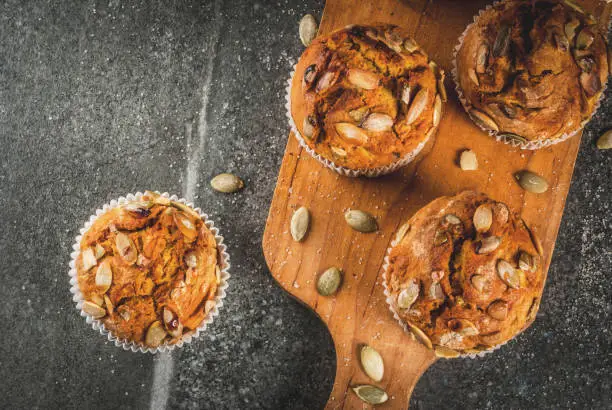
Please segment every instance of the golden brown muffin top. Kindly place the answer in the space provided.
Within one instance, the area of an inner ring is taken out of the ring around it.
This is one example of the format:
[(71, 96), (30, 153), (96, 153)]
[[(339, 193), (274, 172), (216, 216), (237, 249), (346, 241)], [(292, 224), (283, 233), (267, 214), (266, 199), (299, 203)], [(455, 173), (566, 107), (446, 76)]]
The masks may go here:
[(388, 269), (385, 274), (392, 310), (407, 324), (418, 339), (444, 356), (460, 353), (476, 353), (507, 341), (524, 329), (534, 320), (538, 308), (544, 281), (541, 246), (520, 217), (512, 213), (505, 204), (493, 201), (483, 194), (467, 191), (453, 197), (439, 198), (418, 211), (398, 233), (398, 242), (390, 251)]
[(607, 51), (604, 39), (597, 29), (591, 16), (584, 14), (557, 1), (518, 1), (513, 0), (500, 3), (483, 13), (467, 32), (457, 55), (458, 80), (466, 100), (468, 110), (475, 121), (486, 128), (497, 131), (518, 142), (555, 139), (580, 129), (593, 113), (608, 75)]
[(174, 344), (197, 328), (215, 305), (215, 298), (220, 281), (220, 260), (214, 235), (208, 228), (198, 213), (184, 204), (153, 193), (148, 192), (138, 201), (129, 201), (101, 215), (84, 234), (80, 243), (81, 252), (76, 260), (78, 284), (84, 300), (83, 310), (95, 319), (99, 319), (114, 336), (153, 348), (165, 343)]
[(370, 169), (389, 165), (403, 158), (429, 137), (440, 119), (444, 90), (442, 99), (438, 93), (438, 81), (443, 88), (443, 74), (422, 49), (399, 28), (391, 25), (380, 25), (375, 27), (352, 26), (315, 39), (302, 55), (296, 67), (291, 96), (292, 116), (305, 142), (321, 156), (339, 166), (352, 169)]

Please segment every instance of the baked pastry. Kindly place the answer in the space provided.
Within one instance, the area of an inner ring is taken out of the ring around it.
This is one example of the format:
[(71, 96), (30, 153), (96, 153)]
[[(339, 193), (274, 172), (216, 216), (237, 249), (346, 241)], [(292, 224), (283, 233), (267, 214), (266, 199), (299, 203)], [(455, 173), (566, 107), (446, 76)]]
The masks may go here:
[(521, 218), (511, 212), (505, 204), (490, 199), (483, 194), (466, 191), (453, 197), (441, 197), (419, 210), (397, 234), (396, 241), (389, 252), (385, 275), (385, 284), (391, 309), (419, 340), (429, 348), (435, 348), (438, 354), (446, 357), (483, 351), (507, 341), (526, 328), (535, 318), (544, 284), (544, 275), (542, 269), (542, 249), (537, 237), (533, 236)]
[[(396, 26), (379, 25), (374, 27), (362, 26), (350, 26), (327, 35), (316, 38), (304, 52), (296, 67), (290, 94), (291, 115), (301, 137), (301, 143), (320, 160), (348, 170), (371, 170), (396, 164), (403, 165), (418, 153), (437, 126), (441, 118), (442, 103), (446, 98), (443, 82), (443, 72), (405, 32)], [(389, 173), (397, 166), (384, 170)]]
[(511, 0), (497, 3), (483, 12), (466, 31), (456, 56), (456, 79), (464, 106), (474, 121), (482, 127), (498, 135), (500, 139), (533, 149), (563, 140), (582, 128), (595, 110), (608, 74), (607, 50), (604, 38), (595, 25), (594, 19), (573, 3), (550, 0), (518, 1)]
[(223, 262), (214, 235), (196, 211), (182, 203), (154, 193), (147, 192), (138, 200), (129, 201), (100, 215), (82, 236), (79, 253), (75, 260), (75, 264), (78, 287), (82, 295), (82, 310), (94, 319), (99, 319), (106, 329), (116, 338), (151, 348), (155, 348), (164, 344), (175, 344), (197, 329), (215, 305), (215, 299), (221, 280), (221, 266)]

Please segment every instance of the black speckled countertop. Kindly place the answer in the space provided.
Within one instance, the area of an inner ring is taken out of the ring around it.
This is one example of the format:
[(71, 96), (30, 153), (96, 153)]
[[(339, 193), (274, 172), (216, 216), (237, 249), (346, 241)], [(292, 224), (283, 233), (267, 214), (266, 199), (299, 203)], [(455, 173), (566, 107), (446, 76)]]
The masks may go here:
[[(0, 236), (0, 320), (2, 324), (0, 351), (0, 409), (183, 408), (237, 409), (246, 408), (314, 409), (323, 407), (331, 390), (335, 369), (334, 345), (325, 327), (313, 314), (277, 287), (267, 270), (259, 244), (288, 132), (283, 108), (284, 86), (289, 71), (303, 50), (296, 31), (299, 18), (308, 11), (320, 16), (323, 0), (227, 1), (33, 1), (5, 0), (0, 5)], [(612, 99), (608, 98), (585, 132), (537, 324), (502, 349), (479, 360), (440, 361), (426, 372), (413, 392), (412, 408), (610, 408), (612, 404), (612, 288), (609, 283), (612, 260), (611, 209), (612, 153), (595, 149), (596, 136), (612, 126)], [(133, 354), (116, 348), (94, 332), (76, 312), (69, 291), (67, 271), (72, 242), (81, 224), (99, 205), (124, 194), (146, 189), (166, 191), (190, 198), (210, 214), (225, 235), (232, 257), (232, 281), (221, 315), (200, 340), (170, 355)], [(238, 173), (248, 184), (240, 194), (224, 195), (213, 192), (207, 183), (214, 174), (226, 171)]]

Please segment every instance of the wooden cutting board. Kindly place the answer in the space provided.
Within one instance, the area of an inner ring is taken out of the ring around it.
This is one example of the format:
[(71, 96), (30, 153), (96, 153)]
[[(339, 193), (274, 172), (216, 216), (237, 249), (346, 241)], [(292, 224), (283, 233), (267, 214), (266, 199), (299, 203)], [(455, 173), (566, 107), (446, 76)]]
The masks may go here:
[[(420, 376), (436, 359), (433, 353), (412, 339), (395, 321), (386, 304), (382, 284), (382, 267), (384, 255), (395, 230), (421, 207), (439, 196), (452, 195), (464, 189), (478, 190), (508, 204), (521, 215), (540, 237), (544, 246), (547, 272), (557, 235), (581, 138), (579, 134), (563, 143), (537, 151), (525, 151), (499, 143), (472, 124), (457, 99), (451, 76), (452, 58), (457, 39), (475, 14), (489, 2), (456, 0), (327, 0), (318, 33), (327, 33), (350, 24), (391, 23), (406, 27), (416, 40), (447, 73), (446, 85), (449, 97), (437, 136), (431, 140), (416, 161), (398, 173), (374, 179), (342, 177), (322, 166), (300, 147), (294, 136), (290, 135), (281, 167), (263, 239), (264, 255), (274, 278), (285, 290), (312, 309), (326, 324), (334, 340), (337, 358), (336, 379), (326, 408), (361, 408), (364, 404), (349, 387), (364, 383), (378, 385), (387, 391), (390, 400), (377, 408), (406, 409), (413, 389)], [(381, 353), (385, 363), (384, 379), (374, 384), (361, 370), (357, 351), (361, 344), (371, 345)], [(315, 285), (317, 275), (331, 266), (337, 266), (345, 272), (342, 287), (335, 297), (319, 297)], [(349, 208), (369, 211), (378, 219), (380, 231), (370, 234), (358, 233), (347, 226), (342, 215)], [(512, 174), (525, 169), (535, 171), (549, 180), (550, 190), (540, 195), (526, 193), (515, 182)], [(311, 229), (305, 241), (298, 244), (292, 240), (289, 229), (291, 215), (302, 205), (311, 211)], [(479, 170), (465, 173), (457, 165), (458, 152), (467, 148), (474, 150), (478, 156)], [(596, 0), (587, 3), (593, 11)]]

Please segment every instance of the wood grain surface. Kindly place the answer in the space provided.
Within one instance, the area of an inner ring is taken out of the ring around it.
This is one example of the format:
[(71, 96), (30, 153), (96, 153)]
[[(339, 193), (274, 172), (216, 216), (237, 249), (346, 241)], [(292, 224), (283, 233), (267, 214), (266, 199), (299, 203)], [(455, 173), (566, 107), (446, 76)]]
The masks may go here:
[[(433, 353), (412, 339), (395, 321), (386, 304), (382, 284), (382, 266), (384, 256), (395, 230), (421, 207), (439, 196), (452, 195), (464, 189), (475, 189), (506, 203), (521, 215), (541, 238), (545, 252), (545, 272), (549, 265), (569, 188), (581, 135), (575, 136), (563, 143), (537, 151), (525, 151), (497, 142), (472, 124), (458, 101), (450, 74), (454, 48), (460, 35), (476, 13), (490, 2), (449, 0), (327, 0), (318, 33), (328, 33), (349, 24), (393, 23), (407, 28), (416, 40), (447, 73), (446, 86), (449, 96), (438, 132), (414, 162), (399, 172), (375, 179), (342, 177), (322, 166), (301, 148), (293, 135), (289, 137), (270, 210), (263, 241), (264, 254), (272, 275), (285, 290), (315, 311), (328, 327), (335, 344), (337, 360), (336, 379), (326, 408), (361, 408), (365, 405), (351, 390), (350, 386), (365, 383), (378, 385), (388, 392), (389, 400), (376, 408), (407, 409), (411, 393), (419, 377), (436, 359)], [(380, 351), (385, 363), (384, 379), (379, 383), (371, 382), (361, 369), (358, 357), (359, 345), (366, 343)], [(342, 215), (349, 209), (361, 209), (376, 215), (380, 228), (378, 232), (369, 234), (358, 233), (347, 226)], [(331, 265), (344, 270), (344, 280), (339, 292), (333, 297), (318, 296), (315, 285), (317, 276)], [(526, 169), (539, 173), (549, 181), (551, 187), (546, 193), (538, 195), (524, 192), (516, 183), (513, 174)], [(306, 240), (298, 244), (292, 240), (289, 230), (291, 216), (302, 205), (311, 211), (311, 228)], [(478, 171), (464, 172), (457, 165), (458, 153), (468, 148), (476, 152), (479, 163)], [(579, 2), (594, 11), (597, 1)]]

